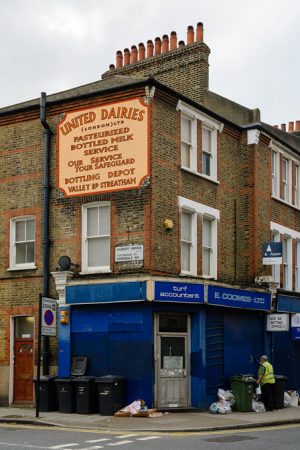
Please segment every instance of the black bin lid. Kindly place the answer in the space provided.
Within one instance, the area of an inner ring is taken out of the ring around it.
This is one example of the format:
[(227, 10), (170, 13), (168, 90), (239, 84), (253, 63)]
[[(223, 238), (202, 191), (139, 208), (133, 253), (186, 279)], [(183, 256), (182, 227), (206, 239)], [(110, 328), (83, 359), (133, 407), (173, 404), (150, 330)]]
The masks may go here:
[(87, 356), (74, 356), (72, 357), (71, 370), (71, 375), (74, 376), (81, 376), (85, 375), (87, 364)]
[(105, 376), (99, 377), (95, 379), (95, 383), (112, 383), (125, 380), (126, 379), (122, 376), (116, 375), (107, 375)]

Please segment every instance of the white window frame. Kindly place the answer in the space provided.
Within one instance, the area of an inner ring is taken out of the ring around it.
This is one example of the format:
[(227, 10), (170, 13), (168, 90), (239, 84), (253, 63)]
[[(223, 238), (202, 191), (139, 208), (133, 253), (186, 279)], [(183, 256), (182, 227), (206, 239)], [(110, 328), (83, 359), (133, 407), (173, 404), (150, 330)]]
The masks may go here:
[[(87, 226), (87, 212), (89, 208), (98, 207), (109, 207), (109, 216), (110, 218), (111, 211), (110, 202), (105, 201), (101, 202), (95, 202), (82, 205), (82, 273), (107, 273), (111, 272), (111, 265), (96, 266), (88, 267), (88, 249)], [(108, 247), (109, 255), (109, 262), (111, 257), (110, 247), (111, 237), (111, 219), (109, 219), (110, 223), (109, 224), (109, 235), (102, 235), (102, 237), (109, 237), (109, 249)]]
[(272, 150), (272, 194), (274, 197), (278, 197), (279, 195), (279, 153), (273, 149)]
[[(190, 242), (189, 251), (190, 260), (189, 262), (190, 270), (188, 271), (182, 269), (180, 274), (187, 275), (196, 275), (197, 273), (197, 214), (193, 211), (190, 210), (186, 208), (182, 208), (182, 213), (189, 214), (191, 217), (191, 231), (190, 229), (191, 238)], [(183, 243), (187, 242), (183, 240), (182, 235), (182, 227), (181, 230), (181, 253), (182, 251)], [(181, 260), (181, 268), (182, 266), (182, 258)], [(182, 214), (181, 217), (182, 218)]]
[[(182, 112), (181, 119), (181, 163), (182, 167), (186, 168), (193, 171), (197, 171), (197, 120), (193, 116), (183, 113)], [(182, 134), (183, 128), (182, 124), (184, 118), (190, 122), (191, 130), (191, 138), (190, 142), (188, 142), (184, 141)], [(190, 164), (188, 165), (183, 165), (183, 145), (189, 146), (189, 156)]]
[[(27, 216), (21, 216), (15, 217), (10, 219), (10, 241), (9, 264), (9, 271), (16, 270), (30, 270), (36, 268), (35, 262), (36, 254), (36, 217), (31, 215)], [(16, 262), (16, 222), (28, 221), (29, 220), (34, 220), (34, 241), (23, 241), (26, 242), (34, 242), (34, 260), (33, 262), (18, 264)]]
[[(274, 264), (276, 265), (272, 265), (272, 276), (274, 280), (274, 282), (279, 283), (280, 286), (280, 264)], [(272, 237), (273, 242), (280, 242), (280, 233), (276, 231), (273, 231), (272, 236)]]
[[(216, 220), (212, 220), (211, 218), (204, 215), (202, 219), (202, 228), (203, 226), (204, 220), (210, 223), (210, 231), (211, 237), (210, 235), (211, 244), (209, 247), (204, 245), (204, 236), (202, 231), (202, 276), (208, 278), (214, 276), (214, 264), (216, 263), (214, 260), (214, 256), (215, 246), (213, 245), (214, 241), (214, 237), (216, 233), (217, 230), (215, 229), (216, 225)], [(209, 273), (205, 274), (204, 273), (204, 250), (209, 250)]]
[(300, 292), (300, 241), (298, 240), (296, 240), (295, 245), (295, 291)]
[[(202, 278), (213, 279), (217, 279), (217, 264), (218, 228), (218, 221), (220, 218), (220, 211), (211, 207), (194, 201), (180, 196), (178, 197), (179, 208), (183, 211), (190, 212), (193, 216), (193, 237), (192, 235), (193, 243), (193, 252), (191, 257), (190, 272), (186, 272), (181, 270), (180, 275), (186, 275), (195, 276), (198, 274), (197, 269), (197, 251), (198, 247), (197, 238), (197, 222), (198, 216), (204, 217), (212, 221), (212, 230), (211, 267), (211, 275), (207, 276), (201, 274)], [(202, 267), (201, 270), (202, 273)]]
[[(271, 141), (270, 146), (272, 153), (272, 197), (277, 200), (299, 210), (300, 208), (300, 160), (296, 158), (293, 153), (277, 142)], [(297, 191), (293, 200), (293, 189), (295, 192), (295, 179), (293, 183), (293, 169), (295, 165), (298, 166)], [(283, 169), (284, 159), (286, 162), (286, 176), (284, 180), (283, 176)], [(281, 186), (282, 188), (282, 198), (281, 195)], [(274, 169), (274, 162), (276, 166)]]
[(294, 193), (294, 204), (298, 209), (300, 205), (300, 200), (299, 183), (300, 169), (298, 164), (294, 163), (294, 181), (293, 185)]
[[(287, 158), (283, 157), (282, 158), (282, 181), (281, 179), (282, 187), (282, 199), (287, 202), (289, 202), (289, 186), (290, 182), (289, 177), (289, 161)], [(284, 169), (285, 167), (285, 171)]]
[[(199, 110), (180, 100), (177, 105), (177, 110), (179, 110), (183, 116), (188, 117), (193, 121), (194, 125), (192, 143), (195, 149), (193, 156), (194, 158), (190, 165), (192, 167), (188, 168), (181, 165), (182, 169), (188, 170), (204, 178), (214, 182), (218, 183), (217, 162), (217, 150), (218, 132), (222, 134), (224, 124), (209, 116), (200, 111)], [(198, 172), (198, 158), (201, 158), (201, 167), (202, 165), (202, 142), (201, 145), (201, 153), (198, 149), (199, 144), (197, 141), (197, 121), (201, 122), (203, 127), (207, 128), (211, 133), (211, 163), (210, 167), (211, 171), (210, 175)]]
[[(287, 274), (284, 281), (284, 289), (289, 290), (293, 290), (293, 240), (300, 241), (300, 232), (286, 227), (281, 225), (271, 221), (270, 227), (274, 238), (274, 242), (280, 242), (280, 235), (287, 240), (286, 270)], [(272, 274), (275, 282), (280, 283), (280, 265), (274, 265), (273, 267)]]
[[(283, 289), (288, 290), (292, 290), (292, 241), (291, 236), (287, 235), (284, 235), (283, 238)], [(286, 253), (285, 250), (285, 246), (286, 248)]]

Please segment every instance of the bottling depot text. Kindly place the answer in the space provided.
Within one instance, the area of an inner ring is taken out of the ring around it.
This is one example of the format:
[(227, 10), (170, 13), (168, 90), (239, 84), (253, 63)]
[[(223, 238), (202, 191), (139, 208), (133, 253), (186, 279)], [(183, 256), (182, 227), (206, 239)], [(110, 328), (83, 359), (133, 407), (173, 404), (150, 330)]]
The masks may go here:
[(148, 120), (147, 109), (135, 98), (134, 100), (120, 104), (108, 105), (85, 112), (79, 112), (71, 118), (67, 118), (59, 127), (60, 140), (59, 144), (60, 172), (60, 186), (65, 192), (67, 196), (107, 191), (118, 190), (138, 187), (142, 179), (148, 175)]

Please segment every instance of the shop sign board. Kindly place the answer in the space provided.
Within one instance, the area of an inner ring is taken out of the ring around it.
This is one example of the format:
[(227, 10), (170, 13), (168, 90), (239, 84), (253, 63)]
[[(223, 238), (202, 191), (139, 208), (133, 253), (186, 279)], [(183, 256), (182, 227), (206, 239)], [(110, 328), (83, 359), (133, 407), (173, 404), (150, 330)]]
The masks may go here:
[(216, 286), (208, 286), (208, 296), (207, 303), (212, 305), (230, 307), (246, 309), (263, 310), (269, 311), (271, 308), (271, 294), (253, 291), (234, 289)]
[(271, 265), (282, 264), (282, 242), (265, 242), (263, 245), (263, 265)]
[(275, 332), (279, 332), (288, 331), (289, 329), (289, 314), (271, 314), (267, 316), (267, 331)]
[(62, 190), (66, 197), (80, 196), (92, 194), (125, 190), (139, 188), (145, 179), (150, 176), (149, 151), (149, 106), (143, 103), (140, 97), (113, 103), (104, 104), (90, 108), (66, 113), (58, 126), (58, 188)]
[(144, 246), (141, 244), (130, 244), (132, 245), (121, 246), (117, 246), (115, 249), (115, 261), (118, 262), (123, 262), (142, 261), (144, 258)]
[(161, 282), (155, 281), (155, 300), (158, 301), (176, 302), (185, 303), (204, 303), (204, 285), (202, 284), (187, 283), (175, 282)]
[(42, 297), (41, 316), (41, 335), (44, 336), (56, 336), (56, 317), (57, 309), (56, 311), (57, 304), (57, 300), (44, 297)]

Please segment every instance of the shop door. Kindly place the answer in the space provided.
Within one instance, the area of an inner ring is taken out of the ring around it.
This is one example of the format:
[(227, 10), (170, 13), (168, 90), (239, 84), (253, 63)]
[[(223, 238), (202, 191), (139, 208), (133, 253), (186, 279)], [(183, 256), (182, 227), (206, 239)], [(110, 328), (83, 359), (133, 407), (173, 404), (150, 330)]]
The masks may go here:
[(14, 403), (33, 403), (33, 349), (33, 318), (29, 317), (21, 317), (15, 319), (15, 328), (14, 351), (14, 394), (13, 399)]
[(156, 388), (156, 402), (158, 407), (175, 408), (179, 408), (188, 407), (190, 403), (189, 387), (190, 383), (189, 368), (189, 345), (188, 316), (185, 314), (159, 314), (156, 323)]

